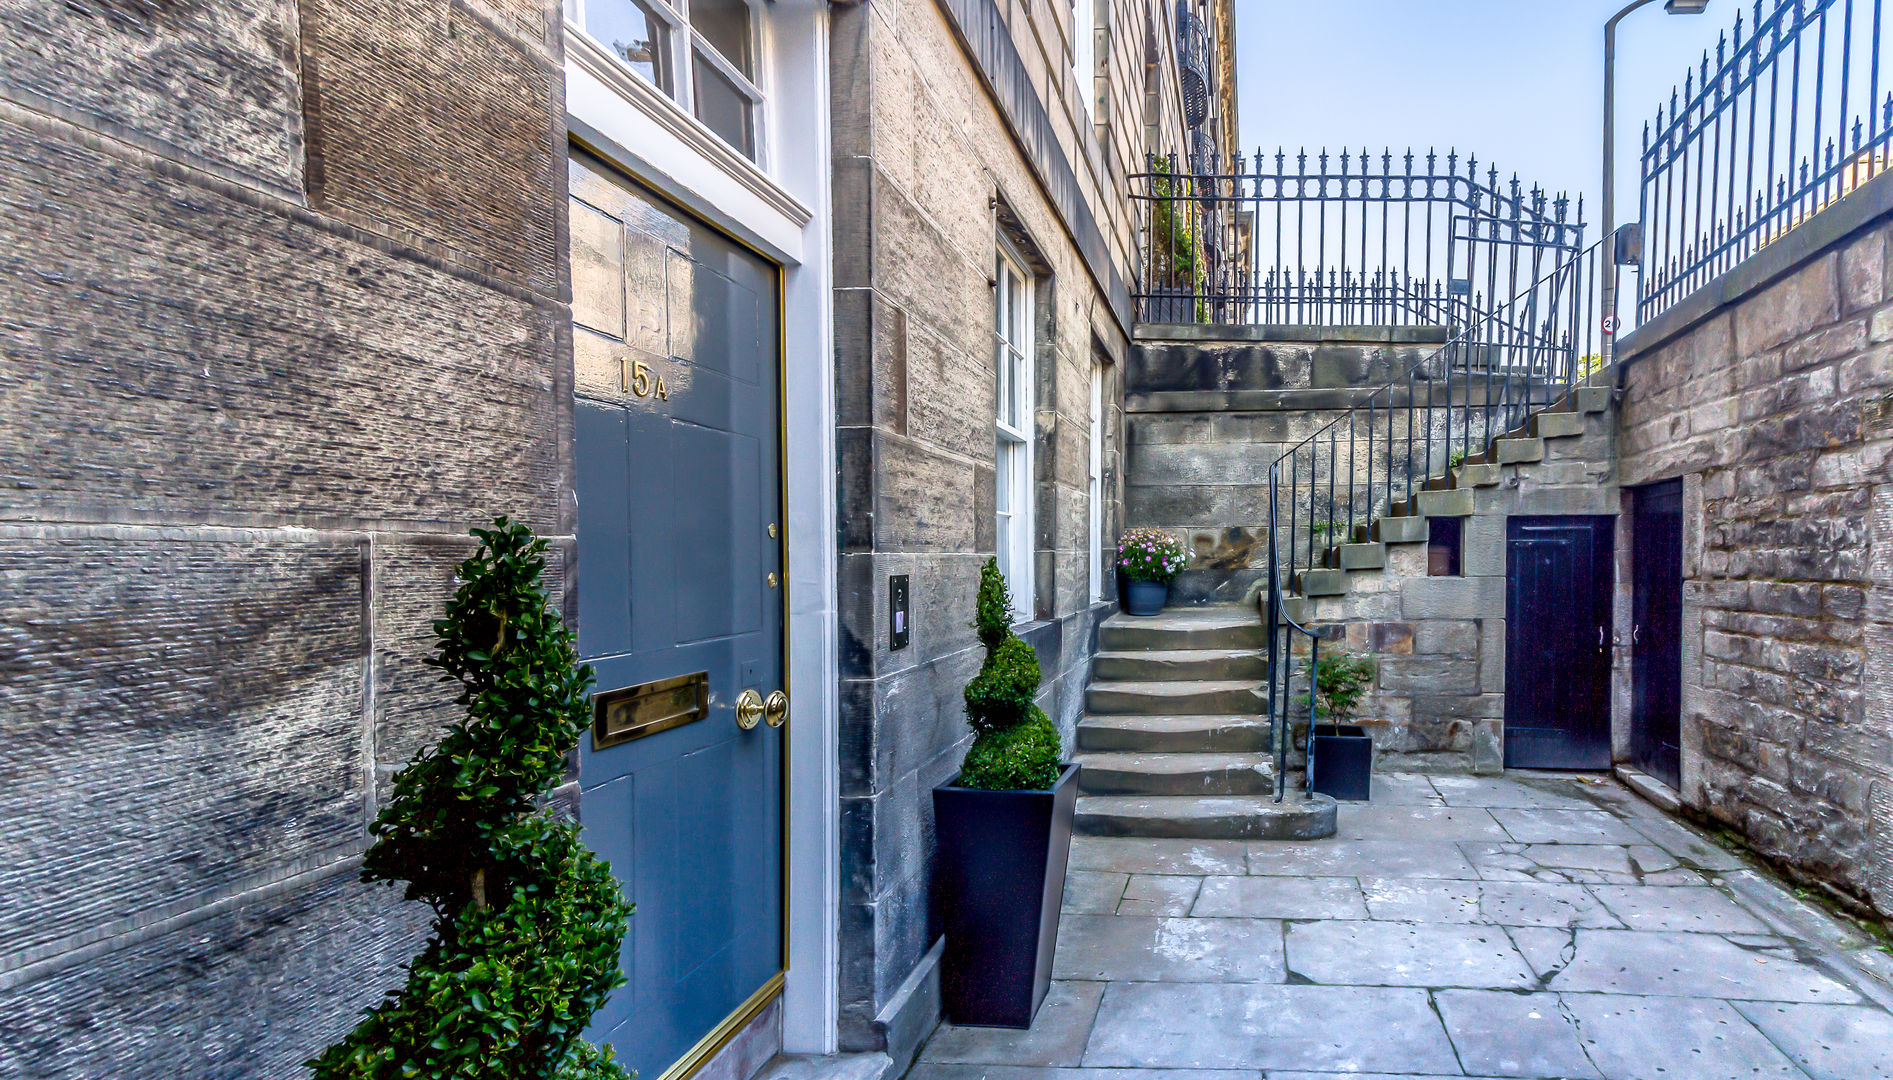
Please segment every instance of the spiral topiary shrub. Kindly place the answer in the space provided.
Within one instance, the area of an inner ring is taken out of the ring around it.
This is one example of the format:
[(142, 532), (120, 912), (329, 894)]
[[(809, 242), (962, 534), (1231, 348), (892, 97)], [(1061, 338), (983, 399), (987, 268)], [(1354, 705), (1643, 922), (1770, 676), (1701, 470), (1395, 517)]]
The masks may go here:
[(994, 558), (983, 566), (976, 605), (975, 629), (986, 650), (984, 664), (964, 692), (968, 724), (978, 733), (965, 758), (959, 780), (960, 786), (992, 790), (1041, 790), (1051, 788), (1059, 776), (1060, 740), (1056, 727), (1033, 701), (1042, 675), (1033, 649), (1010, 632), (1010, 592)]
[(438, 652), (429, 662), (462, 688), (456, 702), (467, 714), (395, 776), (392, 799), (376, 818), (362, 872), (365, 881), (407, 881), (406, 898), (427, 902), (436, 912), (431, 938), (410, 966), (406, 983), (373, 1008), (349, 1035), (311, 1062), (317, 1080), (626, 1080), (631, 1075), (581, 1036), (591, 1016), (623, 980), (618, 955), (631, 910), (606, 864), (581, 844), (577, 825), (552, 817), (540, 801), (563, 777), (566, 758), (588, 722), (591, 670), (577, 664), (571, 633), (548, 607), (543, 581), (545, 541), (501, 517), (491, 530), (474, 529), (481, 547), (457, 568), (461, 585), (435, 629)]

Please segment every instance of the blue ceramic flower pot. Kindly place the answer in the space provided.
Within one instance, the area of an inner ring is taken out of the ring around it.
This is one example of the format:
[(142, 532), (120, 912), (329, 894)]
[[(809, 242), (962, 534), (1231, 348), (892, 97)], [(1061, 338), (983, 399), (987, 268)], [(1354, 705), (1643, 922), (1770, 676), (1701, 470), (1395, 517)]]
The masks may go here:
[(1154, 582), (1129, 579), (1125, 583), (1122, 599), (1122, 607), (1125, 614), (1136, 616), (1151, 616), (1160, 614), (1166, 603), (1168, 594), (1168, 584), (1164, 582)]

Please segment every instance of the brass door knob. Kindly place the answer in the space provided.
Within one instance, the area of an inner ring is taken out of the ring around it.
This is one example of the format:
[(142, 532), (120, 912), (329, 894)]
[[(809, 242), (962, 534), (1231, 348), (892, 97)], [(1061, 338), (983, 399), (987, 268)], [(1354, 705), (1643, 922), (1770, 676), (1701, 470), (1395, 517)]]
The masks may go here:
[(764, 704), (764, 719), (771, 728), (780, 728), (786, 723), (789, 702), (787, 696), (781, 689), (770, 692)]
[(754, 729), (765, 714), (765, 704), (760, 694), (755, 689), (745, 689), (739, 695), (735, 703), (735, 719), (738, 726), (745, 731)]

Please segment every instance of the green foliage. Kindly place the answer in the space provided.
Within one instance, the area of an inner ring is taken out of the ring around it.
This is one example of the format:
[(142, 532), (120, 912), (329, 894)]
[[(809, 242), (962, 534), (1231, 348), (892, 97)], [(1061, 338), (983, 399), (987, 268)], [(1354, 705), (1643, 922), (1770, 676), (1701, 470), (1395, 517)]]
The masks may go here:
[(962, 786), (994, 790), (1043, 790), (1052, 787), (1059, 775), (1060, 740), (1056, 728), (1042, 710), (1032, 706), (1027, 720), (1009, 727), (983, 732), (969, 749), (963, 764), (960, 782)]
[(571, 633), (547, 604), (543, 583), (545, 541), (501, 517), (492, 530), (473, 529), (481, 547), (457, 569), (462, 584), (434, 629), (440, 643), (431, 663), (462, 688), (456, 702), (466, 713), (433, 748), (418, 755), (395, 776), (392, 799), (377, 817), (361, 876), (368, 881), (407, 881), (406, 897), (427, 902), (436, 913), (432, 937), (410, 966), (407, 983), (370, 1011), (352, 1033), (310, 1063), (321, 1080), (626, 1080), (609, 1052), (580, 1039), (589, 1018), (623, 980), (618, 957), (630, 910), (606, 864), (581, 844), (577, 827), (540, 808), (540, 800), (564, 775), (565, 760), (589, 720), (590, 668), (577, 665)]
[(1021, 639), (1008, 635), (991, 653), (979, 672), (963, 692), (969, 725), (982, 734), (1009, 728), (1025, 720), (1034, 707), (1033, 700), (1041, 679), (1041, 670), (1034, 650)]
[(1007, 583), (994, 558), (983, 565), (976, 600), (975, 627), (978, 639), (989, 652), (1010, 637), (1011, 613), (1012, 604)]
[(1187, 180), (1171, 179), (1168, 159), (1155, 157), (1150, 160), (1153, 174), (1151, 179), (1152, 211), (1150, 249), (1153, 284), (1160, 287), (1196, 290), (1200, 277), (1199, 268), (1200, 246), (1196, 221), (1197, 203), (1184, 188)]
[(982, 667), (964, 691), (967, 722), (978, 734), (966, 755), (958, 782), (961, 786), (991, 790), (1049, 789), (1058, 779), (1061, 750), (1057, 729), (1033, 701), (1042, 676), (1034, 650), (1010, 630), (1010, 604), (1006, 583), (993, 558), (982, 569), (977, 599), (975, 627), (987, 652)]
[(1467, 458), (1467, 452), (1463, 449), (1452, 451), (1449, 460), (1449, 468), (1455, 469), (1461, 467), (1465, 462)]
[[(1377, 666), (1371, 656), (1342, 652), (1331, 652), (1321, 657), (1314, 673), (1314, 693), (1316, 709), (1321, 720), (1328, 723), (1345, 723), (1352, 716), (1374, 681)], [(1304, 682), (1309, 678), (1311, 661), (1304, 664), (1302, 672)], [(1300, 699), (1304, 708), (1309, 702), (1305, 693)]]

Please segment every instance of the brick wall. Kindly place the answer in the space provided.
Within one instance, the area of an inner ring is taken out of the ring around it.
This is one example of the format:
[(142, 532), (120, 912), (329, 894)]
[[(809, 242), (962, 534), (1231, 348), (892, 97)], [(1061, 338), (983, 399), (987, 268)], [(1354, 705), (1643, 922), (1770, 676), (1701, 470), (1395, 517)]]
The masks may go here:
[(1744, 834), (1757, 849), (1893, 914), (1893, 821), (1885, 807), (1893, 776), (1893, 510), (1893, 223), (1893, 187), (1882, 177), (1763, 251), (1747, 266), (1625, 342), (1620, 472), (1625, 486), (1678, 477), (1684, 478), (1683, 802)]
[(469, 525), (506, 512), (570, 544), (570, 361), (562, 277), (564, 140), (555, 2), (370, 5), (284, 0), (77, 0), (0, 10), (0, 362), (0, 818), (0, 1075), (26, 1077), (288, 1076), (394, 984), (425, 930), (427, 913), (355, 877), (386, 778), (453, 713), (424, 657)]

